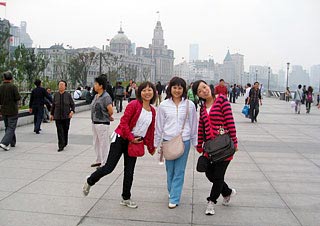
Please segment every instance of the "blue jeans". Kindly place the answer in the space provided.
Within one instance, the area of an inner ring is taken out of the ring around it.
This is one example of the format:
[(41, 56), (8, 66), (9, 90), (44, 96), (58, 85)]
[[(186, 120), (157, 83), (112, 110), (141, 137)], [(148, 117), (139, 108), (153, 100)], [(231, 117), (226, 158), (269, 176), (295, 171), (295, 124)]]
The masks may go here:
[(32, 106), (32, 112), (34, 115), (34, 132), (38, 132), (40, 131), (41, 123), (43, 119), (44, 111), (44, 106)]
[(184, 181), (185, 170), (187, 162), (189, 152), (190, 148), (190, 140), (184, 142), (185, 147), (183, 155), (177, 159), (173, 160), (167, 160), (165, 161), (167, 174), (167, 187), (169, 195), (170, 195), (169, 202), (173, 204), (179, 204), (182, 191), (182, 189)]
[(1, 143), (7, 146), (9, 145), (14, 146), (15, 146), (16, 142), (15, 130), (17, 125), (18, 117), (18, 115), (8, 116), (6, 115), (4, 115), (2, 116), (5, 124), (5, 134), (3, 138), (2, 139)]

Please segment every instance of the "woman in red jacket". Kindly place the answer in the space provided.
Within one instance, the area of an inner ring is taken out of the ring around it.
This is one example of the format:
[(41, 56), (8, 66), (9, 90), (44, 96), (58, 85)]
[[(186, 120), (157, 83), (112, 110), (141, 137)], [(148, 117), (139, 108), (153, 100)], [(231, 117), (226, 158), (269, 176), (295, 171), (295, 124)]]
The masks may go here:
[(83, 190), (84, 195), (87, 196), (91, 187), (103, 177), (111, 173), (115, 168), (122, 154), (124, 155), (124, 173), (122, 197), (123, 199), (119, 204), (132, 208), (137, 208), (137, 204), (131, 200), (131, 190), (135, 165), (137, 157), (128, 147), (130, 142), (137, 144), (143, 142), (147, 147), (150, 154), (153, 155), (155, 151), (154, 144), (155, 116), (155, 110), (151, 105), (156, 100), (156, 90), (154, 85), (149, 82), (144, 82), (139, 87), (137, 93), (137, 100), (131, 101), (126, 108), (124, 114), (120, 120), (120, 123), (115, 131), (114, 141), (112, 140), (109, 153), (106, 164), (103, 167), (99, 168), (92, 174), (87, 179), (84, 185)]
[[(225, 131), (228, 131), (237, 151), (238, 144), (236, 134), (236, 129), (230, 104), (225, 95), (216, 95), (212, 94), (211, 89), (204, 80), (200, 80), (193, 83), (193, 92), (198, 95), (198, 96), (201, 101), (201, 105), (199, 122), (198, 133), (198, 142), (197, 149), (201, 154), (203, 151), (203, 145), (207, 140), (214, 139), (218, 135), (221, 125)], [(207, 215), (213, 215), (215, 212), (214, 207), (220, 194), (223, 196), (223, 205), (229, 205), (230, 197), (236, 194), (236, 189), (230, 189), (224, 180), (224, 176), (228, 166), (233, 157), (232, 155), (231, 157), (222, 162), (209, 163), (205, 175), (212, 184), (210, 195), (207, 199), (208, 203), (205, 213)]]

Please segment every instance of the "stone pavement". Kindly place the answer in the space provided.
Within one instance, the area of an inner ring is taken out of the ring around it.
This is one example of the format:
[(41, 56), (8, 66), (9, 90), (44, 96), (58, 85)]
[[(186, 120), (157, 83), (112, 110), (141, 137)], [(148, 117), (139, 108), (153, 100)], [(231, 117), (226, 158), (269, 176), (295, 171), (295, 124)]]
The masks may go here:
[[(89, 166), (96, 159), (92, 144), (90, 117), (89, 111), (76, 114), (71, 123), (70, 144), (65, 151), (58, 153), (55, 127), (53, 123), (43, 125), (41, 135), (35, 135), (31, 124), (17, 129), (17, 146), (8, 152), (0, 151), (0, 226), (61, 226), (150, 225), (158, 226), (163, 225), (288, 225), (320, 225), (320, 110), (313, 107), (309, 116), (304, 113), (300, 115), (294, 114), (288, 103), (274, 99), (265, 98), (257, 123), (253, 124), (241, 114), (243, 99), (239, 98), (238, 104), (232, 104), (237, 127), (239, 142), (239, 150), (229, 167), (225, 178), (229, 186), (237, 189), (238, 195), (233, 198), (229, 207), (221, 206), (221, 198), (216, 206), (216, 214), (212, 216), (205, 216), (206, 200), (211, 187), (204, 175), (195, 171), (195, 166), (198, 155), (192, 148), (190, 152), (186, 173), (181, 205), (172, 211), (167, 208), (168, 198), (166, 187), (166, 175), (164, 166), (158, 164), (158, 156), (145, 155), (137, 161), (132, 194), (132, 198), (139, 204), (139, 209), (130, 209), (120, 205), (123, 171), (123, 159), (112, 174), (104, 178), (93, 187), (88, 197), (82, 197), (82, 187), (86, 176), (94, 170)], [(112, 129), (116, 126), (121, 115), (116, 114)]]

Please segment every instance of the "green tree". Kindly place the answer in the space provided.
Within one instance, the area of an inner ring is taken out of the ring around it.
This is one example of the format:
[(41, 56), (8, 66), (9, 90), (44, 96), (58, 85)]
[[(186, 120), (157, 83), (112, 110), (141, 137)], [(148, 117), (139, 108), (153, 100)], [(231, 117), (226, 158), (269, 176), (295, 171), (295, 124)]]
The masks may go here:
[(10, 70), (10, 65), (11, 63), (9, 57), (9, 50), (6, 48), (8, 40), (9, 40), (10, 36), (9, 29), (7, 28), (6, 27), (5, 31), (0, 31), (0, 72), (4, 72), (5, 71)]
[(74, 88), (77, 84), (77, 83), (83, 86), (87, 85), (87, 78), (89, 70), (92, 64), (95, 62), (96, 58), (96, 54), (94, 52), (90, 52), (88, 53), (79, 53), (75, 56), (71, 58), (68, 69), (69, 74), (72, 85)]

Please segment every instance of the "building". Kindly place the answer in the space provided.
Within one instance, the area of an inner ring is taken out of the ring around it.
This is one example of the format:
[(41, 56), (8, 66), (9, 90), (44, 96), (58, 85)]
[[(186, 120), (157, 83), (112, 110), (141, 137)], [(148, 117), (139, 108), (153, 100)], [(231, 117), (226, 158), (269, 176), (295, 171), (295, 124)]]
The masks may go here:
[(293, 88), (290, 89), (295, 89), (299, 84), (303, 85), (307, 85), (307, 87), (310, 83), (309, 75), (305, 69), (300, 65), (292, 65), (292, 70), (290, 74), (289, 72), (289, 86)]
[(199, 45), (197, 44), (190, 44), (189, 47), (189, 62), (191, 62), (199, 60)]
[(190, 77), (190, 70), (191, 72), (190, 64), (185, 61), (182, 62), (176, 65), (174, 65), (174, 76), (177, 76), (182, 78), (188, 83), (190, 83), (192, 81)]
[(310, 72), (310, 85), (314, 88), (318, 87), (319, 92), (320, 90), (320, 65), (313, 65), (312, 67), (311, 65)]
[(205, 60), (201, 61), (201, 60), (194, 61), (190, 63), (190, 75), (189, 77), (190, 81), (194, 81), (200, 79), (207, 81), (208, 83), (212, 83), (216, 82), (215, 75), (215, 71), (214, 73), (215, 67), (214, 60), (212, 59), (208, 59), (210, 60)]
[(118, 34), (113, 37), (110, 41), (110, 48), (111, 52), (118, 53), (126, 56), (131, 55), (133, 51), (132, 50), (131, 42), (128, 38), (124, 33), (122, 29), (122, 26), (120, 26), (120, 31), (119, 29)]
[(278, 73), (278, 87), (279, 89), (277, 90), (285, 90), (286, 88), (286, 71), (282, 69), (280, 69)]
[[(267, 87), (268, 79), (269, 67), (267, 66), (254, 65), (250, 65), (249, 68), (250, 78), (251, 76), (252, 80), (251, 82), (253, 83), (257, 81), (265, 87)], [(270, 77), (272, 73), (272, 69), (270, 69)]]
[(10, 46), (10, 24), (8, 20), (5, 19), (1, 20), (0, 18), (0, 36), (2, 41), (4, 37), (7, 40), (4, 40), (3, 47), (5, 49), (9, 52)]
[(32, 40), (30, 36), (27, 32), (27, 23), (24, 21), (22, 21), (20, 25), (20, 27), (13, 25), (11, 25), (10, 32), (11, 35), (10, 46), (16, 47), (23, 44), (26, 48), (32, 48), (33, 41)]
[(244, 56), (238, 53), (234, 54), (230, 54), (230, 51), (228, 50), (223, 62), (223, 64), (219, 64), (219, 63), (215, 64), (215, 82), (218, 82), (219, 79), (224, 79), (226, 83), (235, 84), (239, 84), (243, 83), (244, 79)]
[(149, 45), (149, 48), (139, 47), (136, 50), (136, 55), (139, 57), (145, 57), (150, 59), (155, 62), (155, 81), (160, 81), (161, 83), (165, 83), (167, 82), (172, 78), (173, 74), (174, 55), (174, 51), (170, 49), (165, 45), (165, 41), (164, 39), (162, 26), (160, 21), (157, 21), (153, 36), (152, 42), (153, 43)]

